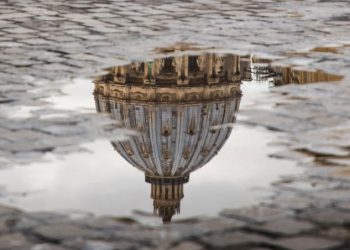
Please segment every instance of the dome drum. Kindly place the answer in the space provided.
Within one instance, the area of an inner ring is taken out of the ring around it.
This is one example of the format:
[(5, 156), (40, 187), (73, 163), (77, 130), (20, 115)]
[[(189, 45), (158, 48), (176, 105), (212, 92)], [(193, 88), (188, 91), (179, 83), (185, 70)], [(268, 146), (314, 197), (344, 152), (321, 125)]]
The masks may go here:
[(104, 97), (108, 97), (115, 100), (119, 100), (140, 102), (159, 103), (173, 103), (184, 102), (188, 103), (199, 102), (224, 100), (230, 98), (241, 97), (242, 93), (240, 89), (240, 84), (233, 83), (227, 84), (196, 87), (183, 87), (177, 86), (173, 87), (139, 86), (119, 86), (115, 84), (111, 84), (109, 85), (104, 83), (96, 82), (95, 87), (94, 94), (103, 96)]

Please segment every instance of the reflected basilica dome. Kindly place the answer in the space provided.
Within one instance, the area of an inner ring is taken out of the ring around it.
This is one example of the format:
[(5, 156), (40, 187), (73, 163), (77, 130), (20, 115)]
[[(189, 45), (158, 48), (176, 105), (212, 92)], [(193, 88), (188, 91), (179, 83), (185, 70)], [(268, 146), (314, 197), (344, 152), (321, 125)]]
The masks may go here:
[[(97, 111), (103, 113), (109, 113), (112, 119), (118, 120), (119, 127), (130, 129), (138, 132), (136, 136), (124, 141), (112, 141), (112, 145), (119, 154), (132, 165), (145, 173), (145, 181), (151, 184), (151, 198), (153, 199), (154, 213), (161, 217), (164, 223), (170, 222), (173, 215), (180, 212), (180, 203), (184, 195), (184, 184), (189, 181), (190, 173), (202, 167), (214, 157), (223, 146), (230, 135), (240, 103), (241, 95), (240, 85), (243, 79), (247, 83), (261, 82), (270, 83), (274, 86), (290, 84), (302, 84), (323, 81), (334, 81), (342, 79), (342, 76), (333, 75), (320, 71), (307, 71), (294, 69), (290, 67), (281, 67), (271, 66), (272, 61), (251, 56), (242, 57), (234, 55), (221, 56), (209, 53), (196, 56), (175, 56), (110, 68), (107, 73), (94, 81), (95, 87), (94, 93)], [(175, 49), (171, 49), (166, 52), (180, 52)]]
[(231, 124), (235, 122), (235, 114), (239, 109), (241, 90), (240, 57), (235, 55), (219, 56), (212, 54), (206, 54), (198, 56), (183, 56), (158, 59), (150, 62), (134, 63), (109, 69), (109, 73), (94, 80), (95, 88), (94, 93), (97, 112), (110, 113), (112, 118), (121, 122), (118, 126), (138, 131), (137, 135), (125, 141), (112, 141), (112, 145), (119, 154), (133, 166), (144, 172), (146, 182), (151, 184), (151, 196), (153, 200), (154, 212), (162, 218), (164, 223), (170, 222), (173, 215), (180, 212), (180, 202), (184, 195), (184, 184), (188, 182), (190, 173), (202, 167), (215, 156), (222, 147), (230, 135), (232, 128)]

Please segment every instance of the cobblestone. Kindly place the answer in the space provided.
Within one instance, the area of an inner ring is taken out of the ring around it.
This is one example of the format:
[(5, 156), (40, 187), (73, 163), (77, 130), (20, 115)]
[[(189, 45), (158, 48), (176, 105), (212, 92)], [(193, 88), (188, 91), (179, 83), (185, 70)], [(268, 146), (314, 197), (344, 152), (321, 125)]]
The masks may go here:
[(340, 209), (350, 210), (350, 201), (345, 201), (347, 202), (339, 202), (341, 203), (337, 204), (337, 207), (342, 208)]
[(320, 249), (318, 250), (333, 248), (341, 245), (341, 243), (340, 242), (319, 237), (313, 237), (301, 236), (303, 237), (298, 237), (280, 240), (276, 242), (277, 244), (278, 245), (284, 247), (288, 249), (297, 250), (309, 250)]
[(280, 209), (267, 207), (263, 206), (254, 206), (256, 207), (252, 207), (244, 208), (240, 209), (226, 210), (221, 213), (222, 216), (226, 217), (233, 218), (249, 222), (261, 223), (276, 220), (282, 218), (288, 214), (289, 213), (285, 211)]
[(43, 244), (37, 244), (31, 247), (30, 250), (70, 250), (70, 249), (52, 244), (45, 243)]
[(222, 232), (237, 229), (239, 229), (245, 226), (245, 223), (242, 222), (238, 220), (230, 219), (221, 219), (214, 218), (210, 219), (198, 219), (190, 220), (186, 222), (182, 222), (180, 221), (171, 226), (176, 230), (181, 231), (181, 235), (188, 237), (191, 237), (201, 235), (210, 232)]
[(217, 234), (206, 236), (200, 239), (200, 241), (216, 249), (227, 247), (242, 247), (246, 245), (258, 245), (264, 243), (266, 244), (271, 242), (271, 240), (263, 236), (254, 234), (253, 233), (233, 232), (227, 232), (225, 233)]
[(329, 224), (342, 225), (346, 225), (350, 223), (350, 217), (348, 213), (340, 210), (334, 209), (324, 209), (320, 210), (311, 210), (301, 215), (303, 217), (318, 223), (321, 224)]
[(297, 211), (301, 211), (305, 210), (309, 208), (320, 207), (324, 206), (321, 201), (304, 196), (300, 194), (291, 193), (285, 192), (281, 192), (272, 197), (271, 201), (268, 202), (268, 205), (272, 206), (276, 206), (282, 209), (289, 209)]
[(39, 225), (38, 227), (34, 228), (33, 233), (38, 236), (49, 240), (50, 241), (59, 242), (73, 238), (89, 238), (89, 237), (93, 238), (100, 235), (98, 233), (94, 233), (92, 230), (88, 230), (83, 228), (81, 228), (78, 226), (67, 224), (55, 224), (51, 225)]
[(192, 242), (186, 242), (186, 241), (181, 243), (175, 247), (171, 248), (171, 250), (203, 250), (204, 248), (202, 246)]
[(101, 250), (111, 250), (118, 249), (123, 250), (134, 249), (138, 249), (141, 247), (138, 243), (130, 241), (121, 240), (117, 241), (111, 241), (93, 240), (95, 239), (89, 240), (76, 239), (74, 240), (70, 240), (63, 243), (66, 247), (71, 247), (72, 249)]
[(0, 237), (0, 249), (17, 249), (21, 247), (23, 249), (30, 246), (30, 244), (24, 236), (20, 233), (13, 233), (11, 234), (2, 234)]
[(315, 227), (315, 226), (308, 222), (302, 221), (298, 221), (293, 219), (287, 218), (288, 219), (283, 219), (267, 223), (265, 225), (255, 228), (257, 229), (267, 233), (279, 235), (280, 234), (285, 235), (289, 235), (298, 234), (306, 232), (311, 231), (316, 228)]
[(21, 212), (17, 209), (2, 205), (0, 205), (0, 216), (3, 216), (17, 214)]
[[(197, 49), (214, 48), (218, 51), (236, 53), (243, 55), (251, 53), (277, 59), (276, 64), (320, 69), (345, 76), (341, 83), (325, 83), (300, 86), (290, 85), (275, 89), (260, 101), (261, 106), (272, 102), (276, 104), (273, 109), (265, 110), (256, 106), (244, 112), (247, 117), (242, 123), (266, 127), (270, 130), (284, 132), (280, 139), (287, 143), (284, 150), (271, 156), (293, 159), (309, 170), (305, 176), (295, 178), (288, 182), (284, 180), (275, 183), (276, 195), (259, 206), (242, 209), (229, 209), (222, 212), (222, 218), (192, 220), (188, 223), (182, 222), (166, 227), (148, 227), (131, 220), (127, 223), (110, 217), (97, 218), (90, 215), (81, 220), (73, 220), (66, 216), (53, 213), (28, 213), (0, 205), (0, 249), (60, 250), (65, 249), (196, 249), (220, 248), (230, 249), (234, 246), (243, 249), (349, 249), (348, 243), (350, 239), (348, 228), (350, 220), (349, 202), (350, 130), (350, 86), (348, 82), (350, 60), (349, 5), (348, 1), (246, 1), (164, 1), (99, 0), (77, 1), (5, 0), (0, 3), (0, 104), (0, 158), (1, 166), (37, 161), (48, 151), (68, 153), (77, 144), (97, 138), (124, 138), (132, 132), (121, 131), (111, 132), (108, 128), (108, 121), (96, 116), (83, 114), (78, 110), (70, 112), (55, 110), (46, 106), (42, 99), (58, 93), (64, 83), (54, 84), (58, 79), (68, 83), (71, 77), (92, 76), (100, 74), (103, 68), (136, 60), (148, 59), (160, 56), (158, 48), (181, 42)], [(13, 119), (4, 112), (16, 106), (34, 106), (40, 109), (29, 113), (31, 117)], [(326, 166), (338, 166), (342, 168), (331, 177), (328, 169), (324, 175), (319, 170)], [(61, 115), (61, 118), (43, 118), (48, 114)], [(331, 44), (332, 49), (324, 49)]]

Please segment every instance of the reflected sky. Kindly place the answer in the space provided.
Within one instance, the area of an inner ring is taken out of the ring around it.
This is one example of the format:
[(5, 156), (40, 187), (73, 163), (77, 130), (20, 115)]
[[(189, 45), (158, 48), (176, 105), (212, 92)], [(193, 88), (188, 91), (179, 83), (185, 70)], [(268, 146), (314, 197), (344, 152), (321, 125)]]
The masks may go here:
[[(75, 153), (60, 159), (56, 156), (50, 155), (46, 158), (49, 162), (36, 163), (26, 166), (20, 166), (9, 169), (3, 170), (1, 175), (2, 185), (12, 192), (28, 192), (28, 196), (9, 196), (0, 200), (32, 211), (41, 210), (60, 210), (75, 209), (93, 212), (99, 214), (130, 215), (133, 209), (152, 213), (152, 201), (150, 197), (150, 185), (144, 182), (144, 173), (134, 168), (113, 150), (109, 142), (104, 140), (83, 145), (93, 153)], [(175, 218), (183, 218), (189, 216), (214, 215), (224, 208), (239, 207), (256, 203), (269, 193), (263, 189), (268, 188), (271, 181), (276, 180), (279, 176), (293, 173), (300, 173), (303, 169), (296, 169), (293, 162), (266, 157), (268, 154), (274, 152), (275, 148), (267, 147), (268, 143), (276, 139), (275, 135), (266, 130), (247, 127), (237, 124), (225, 145), (216, 156), (206, 166), (191, 174), (190, 182), (185, 185), (185, 196), (181, 203), (181, 214)], [(247, 138), (253, 138), (257, 142), (253, 144)]]

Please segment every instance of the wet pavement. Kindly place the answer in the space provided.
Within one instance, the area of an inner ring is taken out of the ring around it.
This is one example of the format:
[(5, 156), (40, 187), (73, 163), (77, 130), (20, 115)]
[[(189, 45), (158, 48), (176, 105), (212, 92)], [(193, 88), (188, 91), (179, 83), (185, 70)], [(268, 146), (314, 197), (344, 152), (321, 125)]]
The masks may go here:
[[(109, 129), (115, 134), (122, 134), (124, 138), (110, 136), (113, 147), (104, 140), (79, 145), (81, 149), (64, 158), (56, 149), (46, 153), (41, 162), (35, 161), (22, 167), (18, 164), (2, 171), (3, 185), (6, 189), (2, 202), (32, 211), (44, 210), (85, 210), (102, 215), (134, 215), (146, 223), (159, 224), (160, 220), (152, 216), (152, 205), (149, 200), (150, 186), (143, 184), (144, 177), (135, 169), (129, 169), (133, 166), (146, 172), (146, 183), (151, 172), (155, 171), (154, 166), (158, 169), (151, 176), (177, 177), (175, 168), (168, 174), (165, 165), (184, 168), (186, 179), (191, 171), (190, 185), (184, 185), (184, 194), (178, 205), (182, 207), (180, 216), (176, 214), (175, 219), (193, 216), (216, 215), (224, 208), (240, 207), (254, 204), (259, 200), (263, 200), (271, 191), (269, 187), (271, 182), (283, 175), (302, 173), (302, 169), (295, 168), (291, 160), (279, 160), (269, 157), (277, 149), (265, 146), (277, 139), (277, 135), (264, 129), (236, 124), (236, 111), (254, 105), (255, 99), (269, 92), (268, 83), (247, 82), (240, 86), (244, 74), (250, 77), (249, 69), (242, 70), (242, 77), (232, 72), (235, 82), (226, 86), (222, 78), (212, 79), (216, 84), (206, 87), (204, 100), (192, 91), (202, 91), (204, 72), (197, 72), (195, 77), (191, 75), (196, 71), (194, 64), (190, 68), (190, 88), (184, 88), (168, 85), (161, 89), (157, 84), (143, 88), (148, 91), (158, 86), (162, 100), (157, 101), (150, 98), (137, 100), (142, 94), (127, 99), (113, 95), (125, 87), (138, 90), (138, 86), (117, 86), (117, 89), (110, 89), (110, 97), (103, 91), (111, 88), (116, 88), (116, 84), (105, 81), (114, 77), (107, 75), (95, 79), (94, 97), (91, 80), (78, 80), (62, 89), (64, 95), (46, 99), (55, 109), (80, 110), (89, 113), (93, 109), (111, 116), (113, 123)], [(213, 53), (200, 56), (184, 57), (193, 61), (201, 61), (206, 68), (211, 57), (215, 57), (228, 66), (238, 60), (237, 70), (250, 60), (232, 55), (221, 57)], [(162, 141), (161, 149), (154, 148), (158, 139), (165, 140), (162, 135), (150, 136), (158, 130), (168, 131), (172, 142), (165, 147)], [(163, 124), (161, 129), (151, 123), (140, 131), (140, 126), (153, 119)], [(135, 112), (144, 115), (144, 121), (133, 122), (140, 116), (132, 117)], [(129, 65), (109, 70), (125, 71), (135, 65)], [(131, 83), (140, 81), (134, 76), (127, 80)], [(206, 126), (198, 130), (197, 125), (206, 121)], [(178, 95), (183, 95), (187, 100), (173, 99)], [(113, 152), (114, 147), (126, 161)], [(161, 75), (156, 81), (163, 83), (164, 79)], [(249, 137), (253, 137), (257, 141), (252, 145)], [(221, 96), (221, 91), (226, 91), (229, 96)], [(146, 115), (153, 110), (159, 110), (153, 115)], [(18, 151), (16, 155), (25, 154), (29, 160), (27, 153)], [(124, 149), (130, 152), (130, 158), (125, 154)], [(179, 57), (165, 59), (178, 60)], [(141, 135), (148, 130), (150, 134)], [(183, 133), (184, 137), (175, 138)], [(97, 165), (100, 175), (96, 173)], [(80, 162), (85, 158), (84, 165)], [(201, 143), (199, 138), (205, 138)], [(173, 122), (178, 119), (178, 124)], [(142, 148), (137, 148), (138, 143)], [(171, 96), (171, 100), (165, 99)], [(189, 133), (186, 128), (193, 132)]]
[[(21, 209), (0, 206), (0, 249), (298, 249), (349, 249), (350, 187), (349, 177), (350, 155), (350, 88), (348, 82), (350, 60), (349, 3), (344, 1), (288, 1), (283, 3), (276, 1), (215, 2), (211, 1), (115, 1), (47, 2), (33, 1), (3, 1), (0, 7), (0, 48), (2, 52), (0, 67), (0, 124), (1, 202)], [(167, 222), (173, 216), (172, 223), (162, 226), (159, 218), (152, 214), (152, 209)], [(185, 130), (183, 139), (177, 136), (176, 128)], [(213, 55), (216, 59), (210, 63), (202, 55)], [(228, 62), (233, 53), (241, 62)], [(162, 125), (151, 125), (158, 119)], [(141, 131), (151, 132), (139, 137)], [(204, 74), (204, 68), (212, 70)], [(95, 113), (94, 96), (97, 100)], [(92, 96), (94, 78), (95, 90)]]

